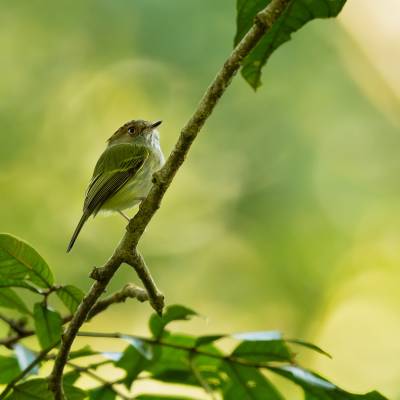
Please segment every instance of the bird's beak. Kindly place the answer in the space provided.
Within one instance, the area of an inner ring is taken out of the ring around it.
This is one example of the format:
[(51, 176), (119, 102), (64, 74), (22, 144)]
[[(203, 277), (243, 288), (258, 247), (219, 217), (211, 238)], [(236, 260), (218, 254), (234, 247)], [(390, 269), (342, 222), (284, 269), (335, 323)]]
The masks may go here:
[(151, 127), (152, 129), (158, 127), (160, 124), (161, 126), (162, 121), (160, 120), (159, 120), (155, 122), (150, 125), (150, 129)]

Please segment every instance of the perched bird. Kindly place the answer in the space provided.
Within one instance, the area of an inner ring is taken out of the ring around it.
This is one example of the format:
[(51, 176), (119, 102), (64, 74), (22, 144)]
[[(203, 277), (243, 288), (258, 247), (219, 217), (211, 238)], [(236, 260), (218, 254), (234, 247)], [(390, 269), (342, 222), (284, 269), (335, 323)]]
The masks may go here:
[(141, 202), (147, 195), (151, 187), (153, 173), (160, 169), (164, 163), (164, 157), (160, 146), (158, 128), (162, 121), (151, 122), (142, 120), (132, 120), (123, 125), (109, 138), (107, 147), (100, 157), (95, 167), (93, 175), (86, 192), (85, 197), (82, 216), (73, 234), (67, 249), (67, 253), (71, 250), (84, 224), (91, 215), (95, 216), (100, 212), (118, 212), (127, 219), (123, 211)]

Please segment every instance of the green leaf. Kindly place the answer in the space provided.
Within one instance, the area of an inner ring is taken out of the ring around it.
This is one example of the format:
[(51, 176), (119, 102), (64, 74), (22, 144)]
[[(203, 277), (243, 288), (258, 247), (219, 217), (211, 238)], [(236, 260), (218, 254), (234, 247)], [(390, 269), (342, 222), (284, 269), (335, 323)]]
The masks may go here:
[(68, 309), (71, 313), (74, 313), (79, 305), (81, 301), (84, 296), (84, 293), (78, 288), (72, 285), (68, 285), (64, 286), (60, 287), (62, 288), (57, 289), (56, 294)]
[(114, 400), (116, 397), (116, 393), (108, 386), (103, 386), (96, 388), (89, 391), (89, 400)]
[[(267, 32), (258, 44), (243, 61), (241, 73), (245, 80), (256, 90), (261, 84), (261, 70), (273, 52), (280, 46), (291, 38), (291, 34), (303, 27), (308, 22), (317, 18), (325, 18), (334, 17), (338, 15), (347, 0), (292, 0), (289, 6), (275, 22), (271, 29)], [(256, 14), (267, 6), (271, 0), (237, 0), (237, 30), (235, 38), (235, 46), (243, 37), (252, 25)]]
[(197, 337), (195, 344), (195, 347), (200, 347), (211, 343), (219, 340), (227, 336), (228, 335), (220, 334), (214, 334), (216, 335), (211, 335), (201, 336)]
[(268, 369), (280, 375), (285, 377), (301, 387), (304, 390), (307, 400), (388, 400), (377, 392), (372, 392), (360, 395), (358, 394), (353, 394), (343, 390), (338, 387), (324, 378), (310, 371), (294, 365), (286, 365), (288, 366), (276, 367), (268, 367)]
[(12, 289), (8, 288), (0, 288), (0, 307), (4, 307), (6, 308), (18, 310), (20, 312), (24, 314), (31, 314), (31, 313), (27, 307), (18, 295)]
[(0, 384), (6, 384), (13, 380), (21, 371), (17, 359), (13, 357), (9, 357), (3, 356), (0, 355)]
[(16, 280), (23, 280), (27, 279), (36, 285), (43, 288), (51, 287), (54, 281), (53, 276), (48, 265), (42, 257), (27, 243), (19, 239), (8, 234), (0, 234), (0, 275), (2, 278)]
[(63, 375), (63, 382), (64, 386), (72, 386), (80, 377), (80, 372), (76, 370), (73, 370)]
[[(13, 346), (13, 347), (19, 366), (19, 367), (21, 371), (26, 369), (32, 362), (36, 357), (36, 354), (32, 351), (26, 347), (19, 343), (18, 343)], [(39, 372), (39, 368), (37, 365), (31, 369), (28, 374), (28, 375), (32, 374), (36, 374)]]
[(129, 343), (134, 347), (135, 347), (138, 352), (147, 359), (150, 360), (153, 358), (153, 353), (151, 345), (150, 345), (139, 338), (133, 336), (125, 335), (121, 335), (121, 338), (125, 340)]
[(245, 341), (239, 344), (231, 354), (234, 357), (251, 361), (259, 362), (282, 361), (292, 361), (292, 355), (289, 349), (283, 340), (276, 340), (260, 341)]
[[(190, 351), (183, 349), (159, 345), (154, 347), (155, 358), (154, 356), (154, 363), (149, 370), (154, 375), (158, 375), (170, 370), (181, 371), (190, 371), (189, 366), (189, 361)], [(195, 346), (195, 338), (187, 335), (165, 333), (163, 339), (163, 343), (167, 343), (178, 347), (191, 348)]]
[(302, 340), (296, 339), (286, 339), (286, 342), (296, 344), (300, 346), (308, 348), (317, 352), (330, 358), (332, 358), (332, 356), (328, 353), (319, 347), (314, 344)]
[(58, 312), (51, 310), (41, 303), (36, 303), (34, 306), (34, 318), (36, 334), (38, 338), (40, 344), (43, 349), (47, 348), (56, 343), (60, 340), (62, 332), (62, 319)]
[(11, 394), (7, 398), (7, 400), (52, 400), (53, 396), (48, 387), (48, 380), (44, 379), (33, 379), (20, 384), (15, 386)]
[(230, 379), (228, 381), (223, 391), (223, 396), (224, 400), (240, 400), (244, 399), (265, 400), (283, 400), (283, 398), (274, 386), (268, 381), (266, 377), (259, 372), (256, 368), (230, 363), (225, 363), (224, 368)]
[(126, 374), (123, 383), (129, 389), (132, 383), (140, 373), (150, 365), (150, 361), (143, 357), (143, 355), (134, 347), (131, 345), (126, 348), (120, 360), (115, 363), (115, 366), (121, 368), (126, 371)]
[(182, 320), (188, 320), (191, 316), (199, 315), (194, 311), (184, 306), (180, 305), (172, 305), (167, 307), (162, 317), (160, 317), (156, 314), (152, 315), (149, 321), (149, 326), (150, 330), (155, 337), (160, 337), (166, 325), (173, 321)]
[(31, 285), (26, 282), (20, 280), (10, 279), (0, 279), (0, 288), (9, 287), (19, 287), (27, 289), (35, 293), (40, 293), (42, 292), (35, 287)]
[(75, 358), (91, 356), (99, 354), (99, 353), (93, 350), (89, 345), (86, 345), (80, 349), (73, 351), (71, 351), (69, 355), (69, 359), (73, 359)]
[(83, 400), (87, 398), (87, 396), (86, 392), (81, 389), (71, 385), (66, 385), (65, 382), (63, 386), (64, 390), (65, 400)]

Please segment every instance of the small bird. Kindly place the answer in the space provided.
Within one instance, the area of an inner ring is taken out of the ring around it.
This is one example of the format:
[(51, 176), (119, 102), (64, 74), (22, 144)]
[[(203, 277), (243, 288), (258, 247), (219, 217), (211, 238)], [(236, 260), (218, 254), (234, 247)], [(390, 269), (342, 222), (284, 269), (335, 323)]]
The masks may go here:
[(83, 213), (68, 245), (67, 252), (71, 250), (84, 224), (91, 215), (95, 216), (100, 212), (117, 212), (127, 219), (123, 211), (140, 203), (147, 196), (152, 184), (152, 175), (163, 166), (165, 160), (160, 145), (157, 128), (163, 121), (152, 122), (141, 120), (133, 120), (126, 123), (115, 132), (108, 140), (108, 145), (97, 162), (92, 178), (86, 191), (83, 209)]

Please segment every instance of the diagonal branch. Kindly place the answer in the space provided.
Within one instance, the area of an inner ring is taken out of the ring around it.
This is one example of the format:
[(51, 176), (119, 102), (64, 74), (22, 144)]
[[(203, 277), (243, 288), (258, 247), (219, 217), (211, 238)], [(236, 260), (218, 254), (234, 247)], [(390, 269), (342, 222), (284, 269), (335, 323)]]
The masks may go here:
[(49, 385), (54, 394), (55, 400), (63, 400), (62, 385), (62, 375), (71, 347), (80, 327), (84, 322), (91, 309), (103, 292), (114, 274), (124, 261), (131, 265), (133, 260), (133, 266), (141, 279), (148, 292), (150, 302), (157, 312), (161, 314), (163, 307), (163, 297), (156, 287), (141, 258), (136, 251), (137, 244), (149, 222), (160, 206), (162, 198), (185, 159), (191, 146), (201, 129), (239, 69), (243, 60), (259, 42), (264, 35), (282, 14), (291, 0), (272, 0), (267, 7), (258, 13), (253, 25), (248, 32), (233, 50), (203, 96), (197, 108), (181, 132), (180, 136), (173, 150), (162, 169), (154, 175), (153, 185), (149, 193), (140, 206), (138, 212), (129, 223), (125, 234), (113, 255), (103, 267), (97, 271), (96, 281), (82, 301), (68, 328), (63, 336), (60, 350), (56, 358)]

